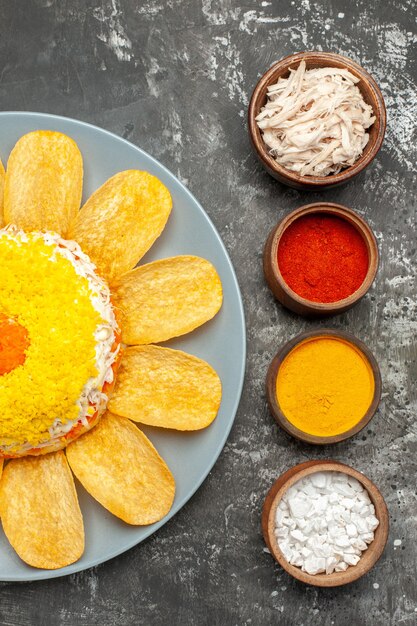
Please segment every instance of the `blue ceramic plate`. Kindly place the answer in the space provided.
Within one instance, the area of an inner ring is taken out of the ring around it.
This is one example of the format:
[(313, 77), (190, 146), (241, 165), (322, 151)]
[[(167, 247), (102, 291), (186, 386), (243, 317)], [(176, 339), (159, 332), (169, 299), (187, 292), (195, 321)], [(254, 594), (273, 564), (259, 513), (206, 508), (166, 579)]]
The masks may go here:
[(225, 443), (233, 422), (240, 398), (244, 376), (246, 346), (244, 316), (240, 292), (231, 262), (217, 231), (198, 202), (179, 180), (162, 165), (146, 153), (130, 143), (104, 130), (79, 121), (45, 114), (18, 112), (0, 112), (0, 156), (4, 164), (15, 143), (23, 134), (38, 129), (56, 130), (69, 135), (76, 141), (83, 155), (85, 172), (84, 199), (116, 172), (132, 168), (146, 170), (158, 177), (169, 189), (173, 198), (173, 210), (166, 229), (145, 258), (144, 262), (179, 254), (194, 254), (208, 259), (216, 266), (222, 281), (224, 292), (224, 302), (220, 313), (211, 321), (189, 335), (166, 343), (204, 359), (217, 370), (223, 384), (223, 398), (218, 417), (208, 429), (193, 433), (183, 433), (147, 428), (143, 428), (174, 474), (177, 488), (174, 504), (168, 516), (158, 523), (147, 527), (132, 527), (115, 518), (90, 497), (78, 483), (77, 487), (85, 524), (86, 546), (84, 555), (77, 563), (56, 571), (36, 570), (24, 564), (10, 546), (0, 529), (0, 581), (25, 581), (50, 578), (74, 573), (106, 561), (122, 553), (147, 538), (179, 511), (201, 484), (213, 466)]

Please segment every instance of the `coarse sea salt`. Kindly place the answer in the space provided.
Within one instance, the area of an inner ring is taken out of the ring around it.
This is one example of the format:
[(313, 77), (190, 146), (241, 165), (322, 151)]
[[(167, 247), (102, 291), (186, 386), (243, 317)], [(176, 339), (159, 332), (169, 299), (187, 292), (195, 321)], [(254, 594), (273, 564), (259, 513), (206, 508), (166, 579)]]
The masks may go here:
[(380, 523), (375, 514), (375, 509), (367, 492), (358, 480), (341, 472), (317, 472), (302, 479), (289, 488), (280, 501), (276, 510), (275, 533), (279, 548), (289, 563), (312, 575), (344, 571), (350, 566), (357, 565), (363, 552), (374, 539), (374, 532)]
[[(257, 116), (256, 120), (270, 153), (280, 165), (303, 176), (325, 176), (338, 173), (343, 169), (352, 165), (358, 160), (370, 139), (367, 131), (376, 120), (371, 106), (366, 103), (357, 85), (361, 80), (345, 68), (329, 67), (307, 69), (304, 59), (296, 69), (290, 68), (288, 77), (280, 77), (277, 83), (268, 86), (266, 103)], [(330, 25), (326, 24), (324, 28), (329, 31)]]

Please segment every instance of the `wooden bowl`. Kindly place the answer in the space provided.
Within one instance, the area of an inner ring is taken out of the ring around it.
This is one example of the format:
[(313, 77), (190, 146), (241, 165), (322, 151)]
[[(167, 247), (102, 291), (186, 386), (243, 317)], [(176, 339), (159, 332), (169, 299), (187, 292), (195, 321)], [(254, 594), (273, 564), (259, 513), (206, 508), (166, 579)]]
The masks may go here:
[[(266, 379), (266, 392), (269, 408), (278, 425), (290, 435), (301, 441), (311, 444), (320, 445), (334, 444), (354, 436), (368, 424), (376, 412), (381, 398), (382, 386), (380, 371), (374, 356), (365, 344), (349, 333), (324, 328), (316, 331), (302, 333), (284, 344), (279, 350), (269, 366)], [(282, 411), (278, 402), (276, 391), (276, 382), (280, 366), (290, 351), (302, 342), (315, 337), (335, 337), (351, 343), (364, 354), (370, 365), (374, 379), (374, 394), (370, 407), (360, 421), (347, 431), (336, 435), (322, 437), (304, 432), (292, 424)]]
[[(304, 316), (323, 317), (341, 313), (351, 308), (367, 293), (375, 278), (379, 263), (379, 256), (376, 238), (368, 223), (353, 210), (338, 204), (321, 202), (305, 205), (295, 210), (282, 219), (272, 230), (269, 235), (264, 248), (263, 263), (264, 272), (267, 283), (277, 299), (286, 307), (294, 312)], [(301, 297), (290, 288), (285, 281), (280, 271), (278, 263), (278, 248), (280, 240), (284, 232), (294, 221), (303, 216), (314, 213), (329, 214), (344, 219), (354, 226), (365, 241), (368, 252), (369, 262), (368, 271), (362, 284), (357, 291), (346, 298), (335, 302), (325, 303), (315, 302)]]
[[(248, 124), (250, 137), (254, 148), (262, 164), (269, 173), (280, 182), (297, 189), (308, 190), (319, 190), (336, 186), (347, 182), (366, 168), (374, 158), (382, 145), (386, 127), (386, 111), (383, 96), (375, 80), (357, 63), (339, 54), (324, 52), (314, 51), (312, 52), (301, 52), (288, 56), (274, 64), (261, 78), (255, 88), (251, 98), (248, 113)], [(277, 82), (278, 78), (288, 76), (290, 67), (296, 69), (303, 59), (306, 63), (307, 69), (322, 67), (331, 67), (344, 68), (360, 79), (358, 86), (366, 103), (371, 105), (376, 119), (368, 131), (370, 138), (360, 158), (351, 166), (338, 173), (324, 177), (302, 176), (279, 165), (269, 152), (256, 121), (257, 116), (267, 101), (267, 88)]]
[[(345, 464), (334, 461), (320, 461), (316, 460), (302, 463), (293, 467), (280, 476), (272, 486), (266, 497), (263, 507), (262, 516), (262, 530), (265, 541), (272, 555), (285, 571), (301, 582), (320, 587), (333, 587), (348, 584), (360, 578), (372, 568), (381, 556), (387, 542), (389, 530), (389, 515), (384, 498), (372, 481), (360, 472)], [(375, 509), (375, 514), (379, 521), (379, 525), (375, 531), (375, 538), (366, 551), (364, 551), (357, 565), (348, 567), (347, 571), (328, 574), (311, 575), (292, 565), (286, 560), (279, 547), (274, 532), (276, 510), (280, 500), (286, 491), (299, 480), (310, 474), (321, 471), (334, 471), (343, 472), (357, 479), (367, 491)]]

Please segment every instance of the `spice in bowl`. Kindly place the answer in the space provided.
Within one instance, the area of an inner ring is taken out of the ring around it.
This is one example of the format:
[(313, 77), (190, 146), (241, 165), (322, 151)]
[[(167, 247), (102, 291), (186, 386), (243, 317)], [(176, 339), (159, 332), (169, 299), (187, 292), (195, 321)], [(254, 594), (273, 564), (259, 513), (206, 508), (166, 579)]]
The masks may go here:
[(275, 534), (278, 545), (283, 555), (288, 562), (311, 575), (346, 571), (348, 567), (357, 565), (363, 553), (374, 540), (374, 532), (379, 525), (379, 521), (375, 515), (375, 509), (366, 490), (357, 479), (342, 472), (324, 471), (310, 474), (301, 479), (289, 488), (283, 495), (276, 510), (275, 521)]
[(341, 217), (321, 212), (305, 214), (293, 221), (284, 231), (279, 242), (278, 251), (278, 267), (285, 282), (298, 296), (314, 302), (328, 303), (343, 300), (358, 290), (367, 276), (369, 261), (367, 245), (363, 237), (353, 224)]
[(318, 438), (332, 437), (346, 433), (356, 426), (367, 414), (375, 397), (375, 380), (373, 370), (367, 356), (355, 345), (349, 341), (338, 336), (318, 333), (294, 345), (279, 365), (275, 386), (276, 402), (285, 419), (297, 432), (290, 432), (302, 438), (304, 434)]
[(263, 134), (263, 139), (271, 155), (281, 166), (302, 176), (324, 177), (338, 173), (345, 168), (352, 166), (360, 157), (369, 140), (368, 130), (375, 121), (372, 107), (366, 103), (357, 85), (359, 79), (346, 69), (337, 67), (322, 67), (307, 70), (303, 59), (296, 70), (290, 68), (288, 77), (280, 77), (276, 83), (268, 87), (267, 102), (256, 117), (256, 121)]

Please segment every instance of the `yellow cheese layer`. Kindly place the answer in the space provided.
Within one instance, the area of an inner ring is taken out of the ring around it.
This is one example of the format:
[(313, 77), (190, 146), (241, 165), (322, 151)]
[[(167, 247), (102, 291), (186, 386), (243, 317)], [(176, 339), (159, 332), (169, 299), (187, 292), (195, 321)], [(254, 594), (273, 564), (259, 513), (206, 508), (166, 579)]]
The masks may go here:
[(4, 236), (0, 238), (0, 311), (17, 321), (27, 329), (30, 343), (24, 364), (0, 377), (0, 442), (4, 445), (30, 443), (34, 446), (49, 437), (48, 431), (57, 417), (64, 423), (78, 418), (79, 412), (78, 400), (88, 379), (97, 375), (94, 331), (101, 320), (100, 314), (93, 308), (88, 280), (77, 274), (72, 263), (55, 251), (55, 246), (47, 245), (43, 239), (29, 234), (28, 241), (23, 242)]

